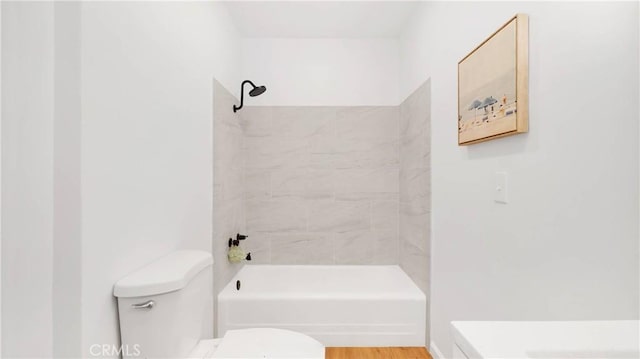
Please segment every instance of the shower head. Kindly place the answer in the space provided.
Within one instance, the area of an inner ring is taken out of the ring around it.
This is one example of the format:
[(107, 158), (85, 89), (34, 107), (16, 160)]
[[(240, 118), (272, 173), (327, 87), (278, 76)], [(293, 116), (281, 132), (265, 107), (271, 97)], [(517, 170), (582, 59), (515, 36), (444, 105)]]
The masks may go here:
[(235, 112), (239, 110), (243, 107), (244, 93), (244, 88), (245, 84), (249, 84), (253, 87), (249, 92), (249, 96), (254, 97), (258, 96), (262, 94), (266, 91), (266, 87), (264, 86), (257, 86), (254, 84), (249, 80), (246, 80), (242, 82), (241, 87), (241, 93), (240, 106), (233, 106), (233, 111)]
[(259, 87), (254, 87), (249, 93), (249, 94), (251, 97), (255, 97), (260, 95), (266, 91), (266, 87), (264, 86), (257, 86)]

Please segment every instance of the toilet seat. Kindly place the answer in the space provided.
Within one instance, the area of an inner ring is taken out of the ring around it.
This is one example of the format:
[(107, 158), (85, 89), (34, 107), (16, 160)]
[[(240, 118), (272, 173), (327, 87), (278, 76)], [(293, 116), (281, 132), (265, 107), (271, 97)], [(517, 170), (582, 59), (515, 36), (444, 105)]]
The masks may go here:
[(201, 340), (185, 359), (207, 359), (212, 358), (214, 352), (217, 348), (222, 339), (218, 338), (216, 339), (209, 339)]
[(287, 330), (271, 328), (250, 328), (252, 329), (229, 330), (222, 339), (202, 340), (189, 357), (191, 358), (214, 359), (262, 359), (266, 358), (275, 359), (324, 359), (324, 346), (316, 340), (304, 334)]

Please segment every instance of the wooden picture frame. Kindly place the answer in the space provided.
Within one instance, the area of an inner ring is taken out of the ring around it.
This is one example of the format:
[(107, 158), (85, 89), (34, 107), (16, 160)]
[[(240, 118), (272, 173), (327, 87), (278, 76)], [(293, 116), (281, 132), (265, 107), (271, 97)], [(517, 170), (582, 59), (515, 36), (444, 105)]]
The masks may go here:
[(458, 63), (458, 145), (469, 145), (511, 135), (528, 132), (528, 15), (517, 14), (485, 40)]

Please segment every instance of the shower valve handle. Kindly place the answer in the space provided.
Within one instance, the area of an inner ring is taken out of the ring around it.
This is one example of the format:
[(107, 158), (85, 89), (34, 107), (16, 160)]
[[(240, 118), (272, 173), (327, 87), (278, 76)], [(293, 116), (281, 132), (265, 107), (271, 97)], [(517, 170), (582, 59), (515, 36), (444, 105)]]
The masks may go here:
[(245, 235), (242, 235), (238, 233), (236, 236), (236, 239), (237, 241), (244, 240), (249, 236)]

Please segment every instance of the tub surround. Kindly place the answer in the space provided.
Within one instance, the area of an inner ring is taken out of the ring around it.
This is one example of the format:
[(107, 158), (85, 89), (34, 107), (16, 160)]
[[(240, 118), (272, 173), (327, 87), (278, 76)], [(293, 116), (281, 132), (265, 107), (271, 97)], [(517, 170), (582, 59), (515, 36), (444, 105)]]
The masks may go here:
[(407, 98), (400, 106), (400, 147), (399, 196), (400, 209), (399, 216), (399, 236), (400, 250), (399, 263), (402, 268), (413, 280), (420, 289), (429, 297), (430, 289), (430, 253), (431, 211), (430, 130), (430, 81), (426, 81)]
[(256, 263), (289, 264), (397, 264), (399, 259), (398, 224), (399, 201), (398, 168), (400, 162), (398, 136), (399, 108), (390, 106), (336, 107), (261, 107), (246, 107), (239, 112), (244, 132), (244, 154), (245, 158), (244, 201), (249, 239), (246, 243)]
[(344, 107), (316, 106), (249, 106), (239, 112), (244, 136), (244, 208), (250, 240), (247, 244), (253, 254), (254, 263), (291, 264), (399, 264), (424, 292), (428, 294), (430, 211), (430, 82), (425, 82), (399, 106), (366, 106)]
[[(242, 265), (233, 266), (227, 263), (225, 245), (228, 237), (246, 231), (248, 239), (242, 243), (244, 249), (252, 254), (252, 264), (295, 265), (399, 265), (422, 292), (429, 294), (430, 177), (430, 83), (426, 82), (398, 106), (246, 106), (235, 114), (231, 111), (235, 100), (224, 88), (216, 90), (214, 128), (214, 215), (215, 221), (214, 248), (217, 269), (222, 271), (216, 284), (216, 294)], [(425, 299), (418, 313), (425, 313), (420, 326), (427, 328), (428, 305)], [(427, 329), (420, 332), (423, 338), (420, 342), (428, 343)]]
[(236, 98), (218, 82), (214, 79), (213, 104), (213, 187), (213, 239), (214, 271), (216, 278), (214, 284), (214, 292), (217, 296), (220, 290), (242, 266), (242, 264), (230, 264), (227, 258), (228, 244), (228, 238), (236, 238), (237, 233), (244, 233), (245, 229), (244, 220), (244, 208), (242, 202), (243, 155), (242, 148), (243, 138), (238, 115), (233, 112), (233, 105), (238, 103)]

